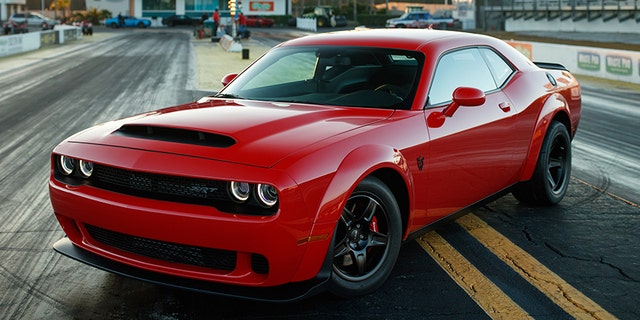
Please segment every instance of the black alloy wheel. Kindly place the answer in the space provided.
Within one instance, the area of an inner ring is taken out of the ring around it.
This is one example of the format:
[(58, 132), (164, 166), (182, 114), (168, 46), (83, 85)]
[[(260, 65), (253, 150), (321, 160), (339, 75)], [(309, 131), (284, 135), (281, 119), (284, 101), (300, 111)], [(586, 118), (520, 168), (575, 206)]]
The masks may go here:
[(330, 285), (330, 291), (338, 296), (352, 297), (369, 293), (381, 286), (388, 277), (396, 262), (401, 242), (401, 235), (402, 231), (400, 213), (398, 206), (393, 195), (386, 185), (376, 178), (368, 177), (362, 181), (348, 199), (336, 227), (333, 250), (333, 272)]
[(537, 164), (531, 180), (519, 184), (512, 193), (520, 202), (536, 205), (553, 205), (558, 203), (562, 200), (566, 193), (570, 178), (571, 168), (571, 140), (567, 128), (561, 123), (553, 120), (548, 129), (542, 145)]

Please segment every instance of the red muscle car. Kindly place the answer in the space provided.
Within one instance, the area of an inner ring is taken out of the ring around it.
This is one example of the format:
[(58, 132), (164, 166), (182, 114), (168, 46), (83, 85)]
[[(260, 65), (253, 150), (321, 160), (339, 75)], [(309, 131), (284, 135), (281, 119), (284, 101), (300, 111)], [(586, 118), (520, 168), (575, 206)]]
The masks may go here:
[(381, 287), (393, 269), (402, 243), (413, 239), (437, 223), (510, 191), (522, 202), (548, 206), (560, 202), (568, 188), (571, 165), (571, 142), (579, 122), (581, 106), (580, 86), (564, 67), (550, 63), (533, 63), (506, 43), (491, 37), (451, 31), (390, 29), (350, 31), (312, 35), (278, 45), (240, 74), (225, 76), (221, 92), (192, 103), (150, 112), (96, 126), (66, 139), (54, 149), (51, 157), (50, 198), (57, 218), (67, 236), (53, 246), (58, 252), (99, 268), (122, 275), (166, 285), (249, 299), (291, 301), (325, 290), (346, 297), (366, 294)]

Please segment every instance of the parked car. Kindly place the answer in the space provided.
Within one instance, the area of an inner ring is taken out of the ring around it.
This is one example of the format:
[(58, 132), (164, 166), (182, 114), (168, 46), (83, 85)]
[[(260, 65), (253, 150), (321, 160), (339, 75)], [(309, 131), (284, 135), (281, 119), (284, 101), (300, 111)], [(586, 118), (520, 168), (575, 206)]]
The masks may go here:
[(19, 23), (10, 20), (4, 23), (3, 24), (3, 31), (5, 35), (17, 34), (24, 33), (28, 33), (29, 31), (26, 21)]
[(222, 81), (225, 87), (218, 93), (198, 101), (109, 122), (75, 134), (56, 146), (52, 152), (49, 188), (53, 211), (66, 235), (53, 246), (58, 252), (99, 268), (138, 279), (205, 292), (255, 299), (289, 301), (327, 290), (339, 296), (351, 297), (367, 294), (382, 286), (392, 271), (403, 242), (411, 240), (437, 224), (510, 191), (523, 203), (554, 205), (562, 200), (569, 184), (571, 165), (571, 144), (580, 120), (581, 100), (579, 83), (565, 68), (556, 64), (535, 64), (505, 42), (488, 36), (450, 31), (377, 29), (317, 34), (290, 40), (269, 51), (240, 74), (228, 74)]
[(272, 27), (276, 21), (273, 19), (260, 16), (253, 16), (249, 15), (251, 16), (247, 16), (246, 23), (247, 27)]
[(23, 12), (19, 13), (15, 13), (11, 15), (10, 20), (16, 22), (14, 23), (21, 24), (26, 22), (28, 26), (35, 26), (40, 27), (45, 30), (54, 28), (54, 26), (60, 24), (60, 21), (58, 20), (48, 18), (39, 13), (33, 12)]
[(122, 20), (120, 22), (118, 17), (109, 18), (105, 20), (105, 25), (112, 28), (129, 27), (147, 28), (151, 26), (151, 20), (144, 18), (140, 18), (129, 16), (122, 16)]
[(162, 24), (171, 27), (178, 25), (180, 25), (193, 26), (198, 24), (201, 23), (201, 19), (195, 19), (190, 17), (186, 15), (172, 15), (162, 19)]
[(386, 25), (387, 28), (428, 28), (446, 30), (462, 30), (462, 23), (460, 20), (452, 18), (451, 11), (441, 11), (434, 15), (427, 11), (411, 11), (405, 13), (399, 17), (387, 20)]

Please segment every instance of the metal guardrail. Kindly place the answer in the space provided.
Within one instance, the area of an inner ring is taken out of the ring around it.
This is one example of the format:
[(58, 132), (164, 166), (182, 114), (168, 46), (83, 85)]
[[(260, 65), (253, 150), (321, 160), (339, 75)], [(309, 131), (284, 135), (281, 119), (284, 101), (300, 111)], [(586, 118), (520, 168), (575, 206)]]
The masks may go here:
[(556, 19), (565, 20), (570, 19), (574, 21), (585, 19), (591, 21), (596, 19), (611, 20), (616, 18), (622, 22), (630, 19), (634, 19), (640, 23), (640, 13), (638, 9), (640, 0), (504, 0), (500, 5), (495, 4), (483, 7), (486, 12), (501, 12), (505, 13), (505, 18), (521, 19), (534, 19), (539, 20), (544, 19), (551, 20)]
[(523, 20), (545, 20), (549, 21), (558, 19), (561, 21), (569, 20), (574, 21), (586, 20), (587, 21), (601, 20), (605, 22), (617, 19), (620, 23), (629, 20), (635, 20), (635, 22), (640, 22), (640, 9), (639, 11), (640, 0), (504, 0), (499, 4), (494, 3), (483, 8), (485, 14), (500, 14), (503, 19)]

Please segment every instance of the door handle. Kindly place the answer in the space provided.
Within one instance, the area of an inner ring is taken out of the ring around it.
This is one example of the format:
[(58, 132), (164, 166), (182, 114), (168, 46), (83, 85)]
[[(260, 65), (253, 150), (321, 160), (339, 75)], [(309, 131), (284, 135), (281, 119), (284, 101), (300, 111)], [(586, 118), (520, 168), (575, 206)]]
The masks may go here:
[(505, 112), (509, 112), (511, 108), (509, 103), (507, 102), (503, 102), (499, 104), (499, 108), (503, 111)]

